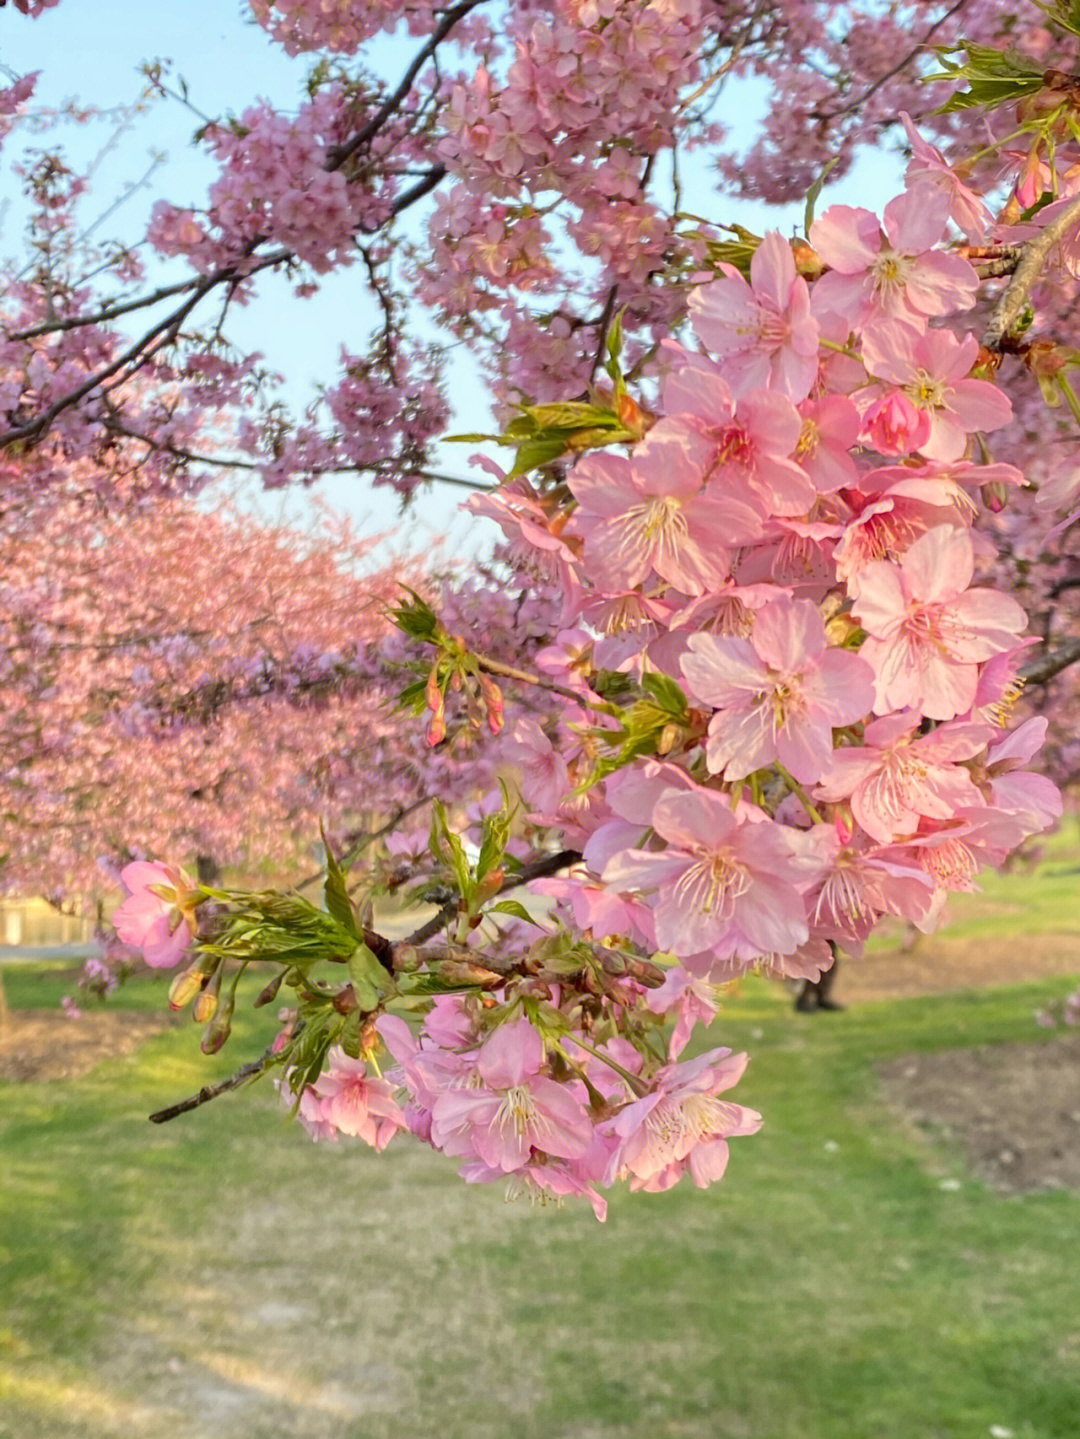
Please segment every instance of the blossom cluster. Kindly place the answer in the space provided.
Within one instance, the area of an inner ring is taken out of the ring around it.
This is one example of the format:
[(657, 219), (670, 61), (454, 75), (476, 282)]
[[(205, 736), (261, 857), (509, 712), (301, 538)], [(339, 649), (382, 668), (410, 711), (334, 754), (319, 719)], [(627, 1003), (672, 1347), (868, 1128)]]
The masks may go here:
[[(507, 1181), (512, 1189), (542, 1201), (572, 1195), (587, 1197), (599, 1219), (606, 1217), (607, 1202), (601, 1192), (617, 1179), (628, 1179), (632, 1190), (662, 1191), (688, 1172), (700, 1188), (722, 1176), (728, 1159), (728, 1138), (754, 1133), (762, 1121), (757, 1112), (716, 1097), (740, 1078), (748, 1057), (717, 1048), (682, 1063), (674, 1060), (658, 1068), (648, 1083), (640, 1076), (642, 1058), (626, 1041), (609, 1040), (610, 1053), (583, 1050), (571, 1040), (546, 1043), (527, 1018), (510, 1018), (484, 1033), (458, 998), (437, 1000), (418, 1037), (400, 1017), (387, 1013), (378, 1022), (379, 1034), (398, 1064), (383, 1078), (373, 1077), (363, 1061), (332, 1050), (328, 1067), (299, 1097), (297, 1114), (316, 1139), (355, 1135), (381, 1150), (397, 1129), (407, 1129), (439, 1151), (459, 1159), (466, 1182)], [(632, 1065), (624, 1080), (609, 1066)]]
[[(986, 439), (1010, 423), (1010, 401), (979, 365), (979, 341), (945, 323), (972, 309), (978, 276), (948, 240), (948, 225), (981, 219), (967, 191), (916, 173), (880, 221), (868, 210), (834, 205), (811, 225), (800, 275), (792, 245), (775, 231), (760, 241), (746, 275), (731, 267), (693, 292), (689, 315), (702, 349), (666, 345), (658, 417), (627, 457), (604, 451), (580, 459), (568, 473), (569, 514), (555, 510), (521, 480), (472, 504), (499, 520), (517, 548), (562, 578), (565, 628), (545, 655), (547, 673), (581, 693), (556, 734), (520, 720), (508, 737), (534, 817), (558, 827), (584, 853), (584, 872), (564, 878), (561, 902), (600, 940), (610, 924), (649, 951), (669, 952), (701, 979), (723, 981), (758, 965), (795, 976), (827, 967), (837, 946), (855, 954), (885, 915), (932, 929), (950, 890), (972, 888), (975, 874), (1054, 821), (1061, 803), (1052, 783), (1026, 769), (1047, 728), (1041, 716), (1006, 730), (1027, 619), (1014, 598), (974, 582), (988, 548), (972, 530), (982, 486), (1022, 487), (1016, 467), (989, 459)], [(584, 713), (601, 708), (606, 671), (673, 682), (682, 701), (645, 757), (598, 781), (597, 756), (619, 744)]]
[[(908, 187), (877, 216), (861, 206), (831, 206), (795, 244), (776, 231), (744, 244), (745, 264), (719, 263), (703, 239), (676, 255), (652, 223), (633, 165), (663, 146), (628, 123), (621, 108), (670, 110), (676, 90), (663, 36), (699, 23), (695, 5), (560, 5), (552, 23), (531, 22), (505, 77), (486, 67), (472, 90), (457, 87), (440, 156), (457, 181), (436, 211), (453, 303), (430, 274), (430, 303), (483, 312), (500, 286), (550, 287), (546, 220), (530, 202), (546, 185), (575, 194), (561, 139), (573, 132), (603, 175), (574, 235), (634, 306), (664, 263), (674, 270), (649, 316), (659, 345), (641, 402), (628, 394), (614, 335), (608, 347), (613, 394), (593, 386), (580, 432), (561, 449), (588, 453), (554, 474), (508, 479), (471, 506), (503, 526), (509, 559), (561, 608), (532, 674), (470, 651), (453, 622), (427, 630), (440, 655), (424, 683), (432, 748), (447, 735), (447, 694), (481, 694), (503, 758), (518, 769), (531, 844), (509, 837), (510, 814), (487, 807), (450, 820), (438, 809), (426, 852), (448, 888), (413, 893), (440, 906), (435, 931), (421, 925), (422, 947), (396, 946), (359, 922), (328, 883), (329, 963), (349, 963), (349, 983), (333, 987), (295, 962), (283, 974), (296, 993), (277, 1052), (300, 1117), (319, 1138), (350, 1133), (380, 1149), (402, 1128), (461, 1161), (467, 1180), (503, 1180), (540, 1195), (582, 1194), (602, 1216), (606, 1185), (663, 1190), (687, 1174), (700, 1185), (721, 1177), (730, 1137), (755, 1131), (760, 1116), (718, 1097), (739, 1079), (746, 1059), (719, 1049), (682, 1061), (693, 1027), (716, 1014), (717, 988), (756, 968), (789, 979), (814, 978), (890, 918), (932, 930), (948, 896), (1055, 821), (1062, 803), (1052, 783), (1028, 769), (1048, 727), (1042, 715), (1009, 728), (1028, 627), (1022, 606), (993, 582), (993, 549), (974, 523), (987, 496), (997, 511), (1027, 486), (1020, 468), (993, 455), (1015, 412), (995, 377), (998, 357), (967, 329), (979, 295), (978, 241), (1016, 237), (909, 122)], [(138, 871), (122, 924), (163, 966), (197, 950), (177, 989), (205, 1013), (225, 955), (220, 915), (201, 933), (182, 883)], [(572, 315), (546, 316), (547, 347), (529, 345), (530, 314), (508, 300), (498, 311), (521, 380), (565, 394), (589, 347)], [(585, 93), (575, 59), (585, 31), (626, 37), (625, 73)], [(492, 673), (532, 684), (552, 701), (546, 712), (504, 716)], [(548, 908), (494, 900), (513, 882), (508, 864), (557, 859), (525, 884)], [(688, 308), (694, 343), (663, 333), (677, 314), (689, 257), (700, 263)], [(571, 80), (558, 104), (530, 75), (536, 55)], [(478, 216), (468, 195), (483, 179), (497, 207)], [(250, 903), (268, 925), (287, 901), (256, 896)], [(408, 875), (423, 867), (422, 844), (394, 855)], [(651, 73), (634, 46), (659, 24)], [(598, 416), (627, 449), (601, 448)], [(374, 415), (364, 375), (349, 375)], [(514, 105), (536, 110), (518, 127)]]

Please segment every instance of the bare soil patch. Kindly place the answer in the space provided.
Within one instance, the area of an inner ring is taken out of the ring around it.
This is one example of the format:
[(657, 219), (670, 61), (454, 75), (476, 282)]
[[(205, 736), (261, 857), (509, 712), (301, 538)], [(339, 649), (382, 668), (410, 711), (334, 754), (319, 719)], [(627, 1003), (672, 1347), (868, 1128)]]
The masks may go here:
[(86, 1073), (103, 1058), (130, 1054), (146, 1039), (167, 1027), (172, 1021), (170, 1014), (114, 1009), (84, 1012), (79, 1018), (69, 1017), (62, 1009), (10, 1009), (0, 1028), (0, 1079), (23, 1081), (73, 1078)]
[(1080, 1033), (1071, 1032), (1055, 1040), (1027, 1044), (991, 1045), (959, 1050), (902, 1056), (879, 1068), (888, 1104), (907, 1120), (961, 1145), (974, 1171), (1005, 1194), (1066, 1187), (1080, 1189)]
[(931, 936), (921, 938), (913, 948), (870, 953), (858, 960), (842, 959), (834, 996), (844, 1003), (892, 999), (998, 985), (1030, 982), (1061, 975), (1077, 974), (1080, 984), (1080, 939), (1075, 935), (1040, 934), (1019, 938), (1012, 936), (947, 939)]

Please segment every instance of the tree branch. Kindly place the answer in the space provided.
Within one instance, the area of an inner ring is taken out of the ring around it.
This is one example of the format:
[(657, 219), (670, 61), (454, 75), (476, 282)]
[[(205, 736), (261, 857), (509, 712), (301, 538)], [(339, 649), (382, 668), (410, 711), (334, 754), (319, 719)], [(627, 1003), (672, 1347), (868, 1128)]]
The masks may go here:
[(363, 127), (345, 143), (330, 149), (326, 169), (337, 170), (360, 149), (372, 140), (390, 117), (399, 109), (411, 90), (414, 82), (428, 60), (432, 58), (437, 47), (459, 21), (484, 0), (460, 0), (445, 15), (405, 72), (398, 86)]
[(1058, 647), (1045, 653), (1020, 668), (1017, 676), (1027, 684), (1045, 684), (1065, 669), (1080, 661), (1080, 638), (1075, 638), (1064, 642)]
[(984, 334), (982, 342), (985, 348), (992, 350), (999, 349), (1005, 337), (1020, 314), (1053, 246), (1080, 220), (1080, 196), (1076, 196), (1058, 217), (1026, 244), (1009, 284), (999, 300)]
[(154, 1112), (148, 1116), (150, 1122), (161, 1124), (200, 1107), (224, 1093), (237, 1088), (266, 1071), (272, 1056), (269, 1048), (260, 1059), (248, 1063), (226, 1079), (213, 1085), (204, 1086), (198, 1093), (182, 1101)]

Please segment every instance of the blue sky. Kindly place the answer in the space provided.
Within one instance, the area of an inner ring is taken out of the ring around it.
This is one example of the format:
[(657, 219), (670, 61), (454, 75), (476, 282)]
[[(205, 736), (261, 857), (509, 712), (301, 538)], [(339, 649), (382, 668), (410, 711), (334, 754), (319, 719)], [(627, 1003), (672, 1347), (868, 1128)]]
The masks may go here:
[[(297, 103), (310, 60), (289, 57), (249, 20), (243, 0), (185, 0), (181, 3), (137, 3), (133, 0), (65, 0), (32, 23), (8, 6), (0, 12), (0, 64), (17, 73), (41, 70), (36, 103), (55, 107), (70, 99), (105, 108), (135, 100), (143, 84), (138, 71), (142, 61), (168, 60), (187, 83), (191, 102), (209, 116), (238, 111), (260, 96), (289, 109)], [(286, 399), (301, 410), (319, 381), (334, 378), (340, 344), (360, 347), (375, 319), (358, 269), (332, 276), (314, 300), (296, 301), (287, 280), (260, 276), (258, 301), (231, 316), (229, 332), (236, 341), (262, 351), (269, 365), (287, 374)], [(200, 202), (215, 171), (190, 140), (200, 120), (177, 102), (154, 104), (127, 132), (116, 134), (116, 122), (103, 117), (65, 133), (64, 144), (76, 164), (98, 155), (91, 218), (118, 197), (133, 177), (143, 175), (155, 155), (164, 155), (147, 188), (125, 202), (110, 233), (132, 235), (144, 221), (154, 200), (164, 196), (177, 203)], [(437, 486), (418, 506), (408, 525), (415, 544), (426, 545), (433, 533), (446, 533), (454, 553), (476, 548), (476, 524), (459, 514), (460, 491)], [(707, 171), (690, 172), (685, 194), (691, 207), (762, 230), (772, 224), (787, 228), (802, 215), (799, 205), (780, 211), (745, 202), (724, 203)], [(894, 155), (870, 155), (839, 185), (827, 188), (821, 204), (839, 200), (876, 207), (900, 187), (900, 166)], [(396, 521), (396, 499), (351, 477), (325, 482), (322, 493), (377, 530)], [(482, 383), (464, 355), (454, 356), (452, 397), (459, 429), (488, 428)], [(725, 97), (722, 119), (748, 128), (769, 102), (766, 86), (759, 83), (739, 86)], [(378, 44), (374, 63), (389, 76), (396, 75), (415, 51), (417, 41), (387, 37)], [(7, 257), (19, 251), (19, 197), (8, 190), (0, 220), (0, 252)], [(444, 467), (466, 473), (466, 447), (449, 447)]]

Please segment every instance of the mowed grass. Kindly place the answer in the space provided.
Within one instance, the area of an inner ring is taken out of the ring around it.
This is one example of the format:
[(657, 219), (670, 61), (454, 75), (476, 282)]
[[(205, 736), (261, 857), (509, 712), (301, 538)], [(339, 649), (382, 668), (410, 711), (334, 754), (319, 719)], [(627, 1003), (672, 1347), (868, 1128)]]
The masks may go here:
[[(753, 1061), (735, 1096), (766, 1114), (761, 1134), (735, 1143), (727, 1179), (704, 1193), (682, 1186), (662, 1196), (615, 1194), (605, 1227), (584, 1207), (537, 1211), (457, 1180), (453, 1163), (400, 1140), (381, 1158), (356, 1145), (312, 1145), (266, 1085), (157, 1128), (144, 1115), (219, 1076), (262, 1046), (267, 1020), (243, 1019), (225, 1054), (210, 1063), (199, 1054), (194, 1026), (172, 1030), (77, 1081), (0, 1086), (0, 1439), (556, 1439), (741, 1439), (935, 1439), (1009, 1432), (1017, 1439), (1076, 1439), (1080, 1412), (1080, 1314), (1074, 1274), (1080, 1195), (1060, 1191), (1005, 1199), (971, 1176), (958, 1149), (899, 1120), (884, 1107), (874, 1066), (898, 1053), (1007, 1041), (1054, 1041), (1033, 1023), (1033, 1011), (1071, 988), (1062, 980), (935, 998), (862, 1005), (841, 1015), (795, 1016), (782, 990), (751, 982), (721, 1018), (715, 1039), (752, 1052)], [(992, 902), (1024, 905), (1041, 926), (1068, 933), (1077, 903), (1055, 876), (1006, 876)], [(39, 966), (5, 971), (12, 1005), (43, 1005), (62, 992), (55, 973)], [(162, 986), (145, 983), (124, 991), (129, 1005), (158, 1004)]]

